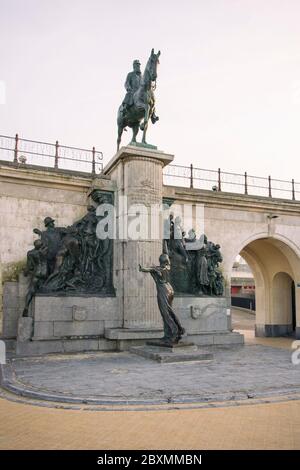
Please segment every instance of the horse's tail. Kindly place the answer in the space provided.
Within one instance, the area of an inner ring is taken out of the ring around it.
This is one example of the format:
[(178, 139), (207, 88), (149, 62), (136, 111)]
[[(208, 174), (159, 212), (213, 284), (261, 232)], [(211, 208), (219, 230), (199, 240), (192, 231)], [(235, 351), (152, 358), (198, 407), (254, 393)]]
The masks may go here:
[(121, 137), (125, 126), (125, 120), (123, 114), (123, 107), (122, 105), (119, 107), (117, 119), (118, 131), (117, 146), (117, 150), (119, 150), (120, 145), (121, 141)]
[(123, 123), (124, 119), (123, 112), (123, 106), (121, 105), (118, 110), (117, 117), (117, 124), (119, 128)]

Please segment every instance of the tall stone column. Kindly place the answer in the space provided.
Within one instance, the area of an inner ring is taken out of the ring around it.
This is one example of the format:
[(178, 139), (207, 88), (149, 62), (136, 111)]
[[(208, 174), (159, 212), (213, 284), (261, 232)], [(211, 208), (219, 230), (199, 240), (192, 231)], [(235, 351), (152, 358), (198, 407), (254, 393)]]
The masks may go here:
[[(155, 231), (153, 216), (151, 221), (151, 206), (162, 204), (163, 174), (163, 167), (172, 162), (174, 156), (155, 150), (150, 150), (137, 146), (122, 147), (112, 160), (105, 166), (104, 173), (116, 182), (118, 190), (115, 199), (115, 204), (117, 212), (117, 235), (114, 245), (114, 282), (119, 300), (119, 307), (123, 314), (123, 327), (135, 329), (158, 329), (163, 326), (157, 304), (155, 283), (149, 274), (139, 272), (138, 265), (157, 265), (159, 257), (162, 251), (162, 240), (157, 226)], [(141, 239), (131, 239), (134, 220), (137, 220), (136, 211), (132, 211), (133, 205), (142, 204), (139, 210), (139, 218), (142, 226), (140, 231), (144, 232), (148, 225), (148, 234), (141, 233)], [(152, 236), (156, 233), (156, 239)]]

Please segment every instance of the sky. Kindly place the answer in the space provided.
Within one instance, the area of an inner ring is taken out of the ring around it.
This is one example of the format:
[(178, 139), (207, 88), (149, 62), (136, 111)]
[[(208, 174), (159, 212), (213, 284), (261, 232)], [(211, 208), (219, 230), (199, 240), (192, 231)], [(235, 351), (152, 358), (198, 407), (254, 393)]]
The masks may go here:
[[(17, 131), (22, 138), (54, 142), (58, 139), (61, 144), (90, 148), (94, 146), (104, 153), (104, 163), (115, 155), (117, 134), (116, 115), (125, 93), (124, 84), (127, 73), (132, 70), (132, 61), (137, 58), (141, 61), (143, 71), (152, 48), (161, 51), (156, 93), (156, 111), (160, 118), (157, 124), (149, 126), (147, 140), (161, 150), (175, 155), (174, 163), (181, 165), (193, 164), (198, 167), (253, 174), (300, 181), (300, 0), (154, 0), (150, 2), (131, 0), (0, 0), (0, 89), (5, 87), (5, 95), (0, 106), (0, 134), (14, 135)], [(123, 134), (122, 144), (128, 144), (132, 135), (130, 131)]]

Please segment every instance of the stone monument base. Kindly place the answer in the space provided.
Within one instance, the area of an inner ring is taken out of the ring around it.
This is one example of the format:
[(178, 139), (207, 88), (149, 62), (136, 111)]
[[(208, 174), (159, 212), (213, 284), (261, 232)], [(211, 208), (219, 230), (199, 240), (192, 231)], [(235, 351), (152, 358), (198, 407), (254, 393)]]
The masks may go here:
[(184, 343), (184, 342), (176, 344), (171, 347), (167, 346), (161, 346), (162, 342), (150, 342), (143, 346), (135, 347), (130, 348), (130, 352), (134, 354), (142, 356), (142, 357), (156, 361), (160, 363), (173, 363), (193, 361), (209, 361), (213, 359), (213, 355), (212, 353), (199, 350), (197, 346), (191, 343)]
[(156, 341), (150, 341), (146, 343), (146, 345), (151, 346), (153, 346), (165, 348), (166, 351), (171, 351), (173, 352), (177, 350), (182, 350), (184, 349), (185, 351), (189, 349), (191, 350), (195, 350), (198, 348), (197, 347), (194, 343), (185, 341), (186, 340), (181, 340), (177, 343), (171, 344), (162, 339), (160, 339)]
[[(153, 353), (152, 349), (164, 335), (162, 325), (145, 328), (124, 328), (122, 316), (119, 311), (117, 297), (76, 296), (71, 294), (65, 296), (37, 295), (32, 303), (32, 307), (28, 318), (20, 318), (18, 324), (18, 336), (16, 346), (16, 353), (20, 356), (31, 356), (52, 353), (63, 353), (93, 351), (127, 351), (134, 347), (145, 347), (140, 354), (156, 357), (158, 352)], [(182, 324), (186, 331), (186, 335), (181, 343), (173, 347), (171, 352), (164, 350), (160, 357), (160, 362), (167, 362), (176, 360), (200, 360), (207, 357), (196, 351), (200, 359), (195, 358), (195, 351), (189, 351), (193, 354), (190, 358), (180, 345), (186, 341), (200, 347), (205, 346), (238, 345), (244, 343), (244, 336), (238, 333), (230, 331), (230, 318), (227, 314), (227, 299), (223, 297), (213, 297), (177, 296), (174, 300), (174, 308)], [(155, 341), (155, 345), (145, 344)]]
[(116, 347), (117, 351), (124, 351), (129, 350), (133, 346), (144, 345), (147, 340), (158, 340), (163, 337), (163, 329), (148, 329), (114, 328), (110, 328), (105, 331), (105, 338), (110, 341), (112, 340), (116, 343)]
[(19, 318), (18, 325), (18, 333), (16, 347), (16, 354), (20, 356), (32, 356), (53, 353), (63, 353), (93, 351), (112, 351), (117, 349), (117, 340), (107, 340), (104, 336), (105, 330), (110, 327), (116, 328), (122, 326), (122, 320), (118, 308), (118, 298), (109, 296), (87, 296), (70, 294), (65, 296), (55, 295), (38, 295), (34, 298), (30, 311), (31, 317)]
[(244, 345), (244, 336), (238, 332), (222, 331), (216, 331), (214, 332), (205, 332), (194, 334), (188, 335), (188, 339), (194, 343), (199, 346), (221, 346), (225, 345), (230, 346), (240, 345)]
[(82, 337), (78, 336), (73, 338), (61, 338), (54, 340), (29, 340), (23, 341), (17, 340), (15, 348), (15, 352), (17, 356), (41, 356), (45, 354), (72, 353), (102, 351), (116, 351), (117, 347), (116, 341), (108, 341), (102, 337), (98, 336), (92, 336)]
[(173, 306), (176, 313), (188, 336), (188, 340), (199, 346), (226, 345), (240, 345), (244, 344), (244, 337), (241, 333), (231, 331), (231, 323), (230, 310), (228, 307), (228, 301), (226, 297), (203, 296), (199, 297), (192, 295), (176, 295), (174, 299)]

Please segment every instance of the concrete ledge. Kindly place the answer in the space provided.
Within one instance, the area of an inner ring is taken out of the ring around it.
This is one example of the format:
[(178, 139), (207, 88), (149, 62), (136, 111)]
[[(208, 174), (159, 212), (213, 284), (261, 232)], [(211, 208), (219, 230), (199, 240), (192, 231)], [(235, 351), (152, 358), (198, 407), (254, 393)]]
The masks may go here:
[(94, 337), (94, 338), (69, 339), (33, 341), (17, 342), (16, 349), (16, 356), (38, 356), (46, 354), (57, 353), (82, 352), (95, 351), (115, 351), (117, 348), (117, 342), (112, 340), (112, 341), (101, 338)]
[[(163, 338), (163, 330), (144, 330), (122, 329), (114, 328), (105, 330), (105, 337), (111, 340), (116, 340), (117, 344), (117, 351), (128, 351), (132, 347), (145, 345), (146, 341)], [(192, 342), (198, 346), (226, 345), (231, 346), (240, 345), (244, 345), (244, 335), (236, 332), (223, 331), (225, 332), (210, 332), (190, 334), (185, 339)]]
[(162, 347), (146, 345), (141, 347), (132, 347), (129, 351), (133, 353), (148, 359), (156, 361), (160, 363), (172, 363), (194, 361), (207, 361), (213, 359), (213, 354), (208, 352), (200, 351), (196, 346), (193, 351), (191, 347), (184, 347), (171, 350)]
[(116, 345), (117, 351), (128, 351), (131, 347), (136, 346), (141, 346), (145, 345), (146, 341), (162, 338), (164, 333), (163, 330), (150, 330), (136, 329), (114, 328), (109, 328), (105, 330), (105, 338), (116, 341)]
[(148, 330), (136, 329), (114, 328), (106, 329), (104, 334), (105, 338), (109, 339), (120, 340), (143, 340), (158, 339), (163, 336), (163, 330)]
[(221, 333), (217, 332), (213, 333), (205, 333), (194, 335), (188, 335), (188, 339), (193, 342), (197, 345), (201, 346), (224, 345), (244, 345), (244, 335), (237, 332), (230, 332), (226, 331)]

